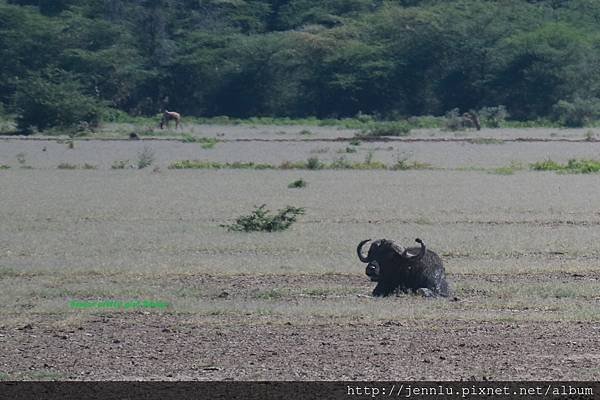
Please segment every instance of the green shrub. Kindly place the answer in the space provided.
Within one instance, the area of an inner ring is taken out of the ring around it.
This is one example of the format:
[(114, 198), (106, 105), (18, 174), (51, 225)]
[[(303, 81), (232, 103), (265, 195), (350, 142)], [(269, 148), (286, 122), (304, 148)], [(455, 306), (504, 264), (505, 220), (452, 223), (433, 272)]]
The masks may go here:
[(561, 100), (553, 106), (552, 113), (553, 119), (563, 126), (570, 127), (583, 127), (600, 118), (600, 99), (596, 98), (590, 98), (584, 99), (580, 98), (576, 98), (571, 102)]
[(479, 115), (480, 120), (484, 126), (492, 128), (499, 128), (505, 121), (509, 115), (507, 111), (505, 106), (500, 105), (493, 107), (484, 107), (479, 110), (477, 114)]
[(529, 165), (532, 170), (541, 171), (559, 171), (563, 169), (565, 167), (560, 164), (552, 160), (548, 159), (540, 162), (536, 162)]
[(381, 122), (375, 123), (363, 129), (360, 136), (367, 137), (396, 136), (406, 136), (410, 134), (411, 128), (407, 122), (403, 121), (396, 121), (392, 122)]
[(294, 181), (288, 185), (288, 188), (303, 188), (307, 186), (308, 184), (305, 180), (301, 179), (299, 179)]
[(315, 157), (310, 157), (312, 158), (307, 159), (306, 166), (307, 169), (313, 170), (322, 169), (324, 166), (322, 162), (317, 158)]
[(130, 163), (130, 161), (128, 160), (118, 160), (114, 162), (113, 163), (111, 166), (112, 169), (123, 169), (133, 167)]
[(461, 131), (466, 129), (463, 123), (463, 119), (458, 108), (456, 108), (449, 111), (445, 114), (445, 118), (442, 129), (446, 131)]
[(291, 206), (288, 206), (280, 210), (274, 215), (270, 215), (270, 211), (265, 209), (266, 203), (255, 209), (250, 215), (237, 218), (235, 223), (230, 225), (220, 225), (231, 231), (253, 232), (258, 231), (269, 232), (282, 231), (288, 229), (297, 220), (297, 216), (304, 214), (304, 208), (299, 208)]
[(68, 169), (73, 170), (78, 168), (78, 166), (73, 164), (68, 164), (70, 163), (62, 162), (64, 163), (60, 163), (57, 168), (60, 169)]
[(565, 164), (560, 164), (551, 160), (547, 160), (530, 164), (530, 168), (533, 170), (542, 171), (553, 171), (569, 173), (593, 173), (600, 172), (600, 161), (594, 160), (584, 160), (571, 159)]
[(145, 146), (142, 151), (138, 153), (137, 165), (138, 169), (142, 169), (152, 165), (155, 159), (155, 155), (153, 150), (149, 147)]
[(99, 125), (103, 114), (107, 108), (95, 98), (84, 94), (81, 86), (74, 76), (61, 70), (55, 70), (40, 74), (33, 74), (19, 82), (15, 96), (15, 104), (17, 111), (17, 116), (16, 120), (18, 129), (27, 133), (31, 133), (33, 129), (44, 130), (51, 128), (67, 128), (78, 134), (82, 129), (86, 131), (95, 128)]

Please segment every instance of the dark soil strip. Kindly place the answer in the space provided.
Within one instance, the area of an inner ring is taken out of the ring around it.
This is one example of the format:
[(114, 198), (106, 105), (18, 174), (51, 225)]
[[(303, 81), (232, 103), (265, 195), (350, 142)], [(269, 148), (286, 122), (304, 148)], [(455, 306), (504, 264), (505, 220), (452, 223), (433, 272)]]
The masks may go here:
[[(349, 142), (355, 140), (360, 140), (366, 142), (390, 142), (413, 143), (421, 142), (428, 143), (460, 143), (483, 144), (500, 144), (510, 142), (525, 142), (532, 143), (543, 142), (594, 143), (600, 143), (600, 139), (581, 139), (559, 138), (509, 138), (505, 139), (477, 137), (475, 138), (427, 138), (383, 137), (358, 137), (316, 138), (273, 138), (269, 139), (261, 138), (247, 138), (227, 139), (217, 138), (218, 142), (222, 142), (226, 143), (231, 142)], [(64, 138), (36, 137), (23, 136), (0, 136), (0, 140), (18, 140), (41, 141), (58, 141), (71, 140)], [(77, 141), (132, 141), (131, 139), (125, 138), (90, 138), (83, 137), (74, 139)], [(145, 141), (163, 141), (184, 142), (183, 139), (170, 137), (166, 138), (156, 137), (149, 137), (139, 139)]]

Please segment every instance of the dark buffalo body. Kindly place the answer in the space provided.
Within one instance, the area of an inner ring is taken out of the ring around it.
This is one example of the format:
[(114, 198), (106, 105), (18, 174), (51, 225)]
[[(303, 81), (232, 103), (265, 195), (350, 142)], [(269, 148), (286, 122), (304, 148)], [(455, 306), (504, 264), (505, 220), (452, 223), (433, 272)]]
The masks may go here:
[(366, 274), (378, 284), (373, 291), (373, 296), (388, 296), (392, 294), (401, 292), (408, 293), (409, 291), (418, 292), (425, 295), (442, 296), (446, 297), (450, 294), (442, 261), (436, 253), (427, 249), (425, 245), (420, 239), (415, 240), (422, 246), (404, 249), (393, 241), (382, 239), (372, 242), (366, 257), (362, 253), (362, 248), (368, 240), (362, 241), (358, 246), (357, 251), (360, 261), (367, 263)]

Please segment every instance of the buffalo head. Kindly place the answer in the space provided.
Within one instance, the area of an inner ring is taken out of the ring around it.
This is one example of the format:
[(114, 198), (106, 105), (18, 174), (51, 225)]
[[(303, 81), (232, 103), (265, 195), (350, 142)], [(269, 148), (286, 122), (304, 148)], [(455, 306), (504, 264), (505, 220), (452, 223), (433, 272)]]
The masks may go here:
[(370, 279), (375, 282), (386, 280), (388, 275), (400, 272), (395, 269), (388, 266), (394, 266), (398, 267), (402, 265), (408, 266), (421, 260), (426, 252), (426, 247), (422, 240), (417, 238), (416, 242), (420, 244), (420, 249), (410, 248), (412, 249), (405, 249), (392, 241), (384, 239), (373, 241), (370, 246), (366, 256), (364, 255), (362, 250), (365, 244), (372, 239), (362, 240), (357, 247), (357, 254), (361, 262), (367, 263), (365, 273)]

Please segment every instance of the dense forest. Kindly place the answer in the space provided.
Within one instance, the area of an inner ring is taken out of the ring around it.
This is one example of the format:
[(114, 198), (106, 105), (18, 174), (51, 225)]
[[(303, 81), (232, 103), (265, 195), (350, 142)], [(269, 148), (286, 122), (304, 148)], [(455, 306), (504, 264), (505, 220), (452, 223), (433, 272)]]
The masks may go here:
[(579, 125), (600, 115), (600, 0), (157, 0), (0, 0), (0, 113), (15, 115), (21, 127), (33, 125), (40, 129), (82, 121), (92, 124), (126, 113), (133, 115), (154, 115), (165, 108), (196, 116), (225, 115), (244, 118), (252, 116), (337, 118), (367, 114), (386, 120), (422, 115), (442, 115), (451, 109), (472, 110), (504, 104), (513, 120), (561, 119), (564, 124)]

